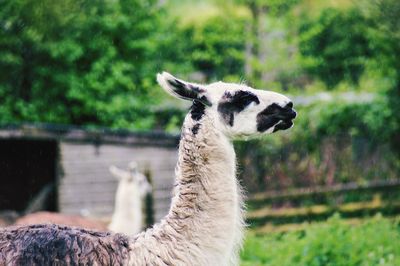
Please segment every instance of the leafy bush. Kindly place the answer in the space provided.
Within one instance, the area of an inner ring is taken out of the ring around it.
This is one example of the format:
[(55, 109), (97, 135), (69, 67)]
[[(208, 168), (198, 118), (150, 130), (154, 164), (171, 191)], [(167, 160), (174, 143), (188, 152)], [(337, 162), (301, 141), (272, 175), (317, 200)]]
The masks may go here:
[(398, 219), (396, 222), (377, 216), (357, 226), (345, 224), (338, 216), (334, 216), (325, 223), (311, 225), (303, 231), (256, 236), (253, 234), (249, 234), (246, 240), (242, 254), (242, 266), (270, 265), (283, 266), (325, 266), (329, 265), (340, 266), (344, 266), (363, 265), (367, 266), (378, 265), (400, 265), (400, 224)]
[(391, 140), (391, 144), (400, 155), (400, 116), (398, 115), (400, 111), (400, 62), (399, 58), (400, 50), (400, 21), (398, 17), (400, 10), (400, 2), (396, 0), (370, 0), (368, 7), (368, 15), (374, 23), (372, 28), (370, 29), (371, 41), (371, 46), (374, 47), (374, 60), (375, 58), (377, 68), (381, 71), (386, 80), (390, 81), (391, 85), (388, 86), (387, 95), (389, 105), (397, 130), (390, 136)]
[(184, 42), (186, 46), (183, 52), (186, 57), (185, 61), (190, 62), (196, 70), (201, 72), (206, 75), (207, 80), (215, 80), (228, 79), (237, 81), (242, 77), (238, 76), (243, 73), (245, 57), (245, 43), (246, 39), (245, 28), (246, 18), (232, 13), (227, 14), (219, 14), (200, 23), (192, 23), (183, 27), (181, 36), (185, 37)]
[(359, 10), (355, 9), (341, 11), (332, 8), (328, 8), (322, 12), (318, 19), (314, 20), (305, 19), (300, 28), (300, 38), (299, 49), (304, 58), (303, 64), (310, 74), (322, 80), (331, 88), (338, 84), (341, 80), (348, 80), (357, 83), (364, 69), (365, 59), (371, 56), (371, 50), (369, 47), (369, 41), (366, 35), (367, 27), (368, 23)]
[[(162, 10), (154, 0), (84, 1), (61, 0), (56, 2), (45, 0), (39, 2), (30, 0), (0, 1), (0, 123), (35, 121), (81, 125), (95, 125), (124, 128), (147, 129), (155, 123), (149, 107), (160, 99), (152, 88), (155, 84), (155, 74), (161, 67), (160, 58), (168, 62), (168, 58), (159, 56), (167, 46), (164, 42), (170, 42), (164, 26), (170, 30), (172, 26), (168, 20), (161, 21)], [(175, 54), (164, 50), (166, 55)]]

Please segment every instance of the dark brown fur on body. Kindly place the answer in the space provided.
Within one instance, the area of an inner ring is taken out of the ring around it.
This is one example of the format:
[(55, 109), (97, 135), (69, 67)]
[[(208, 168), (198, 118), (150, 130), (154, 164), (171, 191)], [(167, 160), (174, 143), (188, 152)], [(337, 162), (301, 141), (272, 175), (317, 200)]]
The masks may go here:
[(38, 224), (40, 225), (17, 226), (0, 229), (0, 265), (41, 265), (123, 265), (127, 265), (129, 250), (129, 240), (127, 236), (105, 232), (93, 231), (72, 227), (61, 226), (52, 224)]

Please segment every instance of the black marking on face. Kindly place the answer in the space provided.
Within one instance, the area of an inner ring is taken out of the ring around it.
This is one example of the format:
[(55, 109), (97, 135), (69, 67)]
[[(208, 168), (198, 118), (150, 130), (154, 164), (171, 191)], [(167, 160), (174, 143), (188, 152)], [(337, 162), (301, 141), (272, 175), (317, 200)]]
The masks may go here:
[(198, 123), (194, 125), (192, 129), (192, 132), (195, 136), (197, 134), (200, 128), (200, 123)]
[(296, 112), (292, 108), (293, 105), (290, 101), (284, 108), (275, 103), (272, 104), (265, 109), (257, 115), (257, 129), (259, 132), (263, 132), (274, 126), (275, 126), (273, 132), (280, 130), (284, 130), (290, 128), (293, 124), (292, 120), (296, 117)]
[(293, 126), (293, 122), (290, 120), (286, 120), (288, 121), (282, 121), (277, 124), (274, 129), (273, 132), (276, 132), (280, 130), (285, 130)]
[(191, 84), (184, 83), (177, 79), (173, 79), (173, 80), (168, 79), (167, 81), (173, 88), (174, 92), (184, 99), (188, 99), (197, 100), (208, 106), (212, 105), (210, 101), (204, 95), (200, 97), (200, 94), (207, 92), (203, 89), (199, 87), (195, 86)]
[(212, 105), (212, 103), (208, 100), (206, 96), (202, 95), (204, 96), (202, 96), (197, 100), (199, 101), (205, 105), (209, 107), (213, 106)]
[(234, 123), (234, 114), (242, 111), (249, 105), (253, 102), (259, 104), (260, 102), (257, 96), (253, 93), (248, 91), (241, 90), (234, 93), (233, 95), (229, 92), (226, 91), (218, 105), (218, 109), (224, 121), (232, 127)]
[(275, 125), (279, 122), (279, 119), (275, 117), (262, 117), (258, 115), (257, 118), (257, 129), (259, 132), (263, 132), (267, 130)]
[(192, 105), (191, 108), (191, 118), (196, 121), (199, 121), (201, 119), (205, 112), (205, 105), (198, 101), (194, 100)]

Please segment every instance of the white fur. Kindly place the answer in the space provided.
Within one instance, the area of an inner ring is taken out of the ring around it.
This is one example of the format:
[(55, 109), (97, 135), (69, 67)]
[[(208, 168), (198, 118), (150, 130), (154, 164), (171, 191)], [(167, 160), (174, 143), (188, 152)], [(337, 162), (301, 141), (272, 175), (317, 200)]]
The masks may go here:
[(136, 163), (130, 163), (128, 171), (120, 169), (114, 166), (110, 166), (110, 171), (119, 181), (116, 193), (115, 202), (115, 207), (111, 222), (108, 227), (108, 229), (115, 232), (133, 235), (139, 232), (143, 229), (143, 224), (142, 205), (145, 195), (151, 191), (151, 187), (144, 175), (137, 171)]

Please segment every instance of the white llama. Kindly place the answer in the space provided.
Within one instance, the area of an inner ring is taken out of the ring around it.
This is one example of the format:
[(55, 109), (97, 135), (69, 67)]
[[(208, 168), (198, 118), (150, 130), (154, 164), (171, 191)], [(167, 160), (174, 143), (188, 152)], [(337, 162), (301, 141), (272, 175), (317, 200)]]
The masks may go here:
[(296, 115), (289, 98), (273, 92), (256, 90), (245, 85), (219, 82), (208, 85), (193, 84), (178, 79), (165, 72), (157, 76), (158, 83), (169, 93), (179, 98), (193, 101), (193, 105), (184, 122), (179, 149), (179, 156), (176, 172), (176, 192), (168, 214), (161, 222), (148, 230), (130, 238), (118, 234), (106, 235), (65, 227), (46, 226), (42, 225), (0, 230), (0, 263), (11, 265), (21, 262), (35, 262), (39, 264), (47, 264), (52, 261), (67, 261), (75, 263), (138, 265), (238, 265), (244, 227), (241, 190), (236, 179), (236, 166), (234, 149), (231, 140), (236, 137), (245, 137), (270, 133), (290, 128)]
[(136, 162), (130, 162), (127, 170), (123, 170), (111, 165), (110, 169), (109, 169), (113, 176), (117, 178), (118, 181), (118, 185), (115, 198), (115, 207), (111, 222), (108, 227), (108, 229), (114, 232), (122, 233), (130, 235), (133, 235), (139, 232), (143, 229), (143, 219), (142, 204), (146, 195), (151, 192), (151, 186), (144, 175), (138, 171)]

